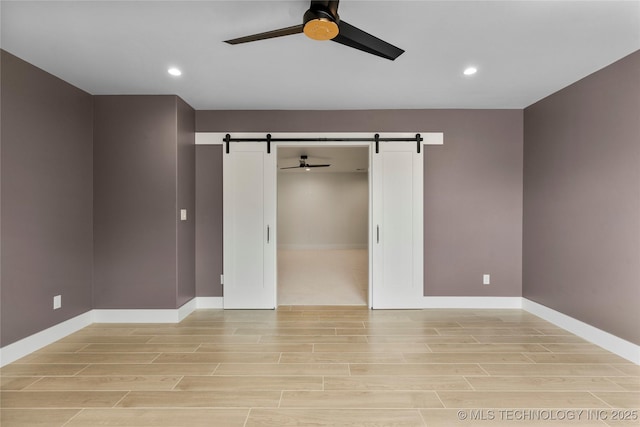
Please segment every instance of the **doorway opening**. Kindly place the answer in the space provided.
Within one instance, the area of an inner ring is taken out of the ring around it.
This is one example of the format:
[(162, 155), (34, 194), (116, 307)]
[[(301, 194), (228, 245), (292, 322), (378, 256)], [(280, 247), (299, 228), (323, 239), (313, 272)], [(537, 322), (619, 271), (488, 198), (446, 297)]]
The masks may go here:
[(277, 273), (277, 305), (367, 305), (369, 300), (369, 248), (370, 190), (369, 171), (370, 159), (369, 146), (284, 146), (277, 149)]

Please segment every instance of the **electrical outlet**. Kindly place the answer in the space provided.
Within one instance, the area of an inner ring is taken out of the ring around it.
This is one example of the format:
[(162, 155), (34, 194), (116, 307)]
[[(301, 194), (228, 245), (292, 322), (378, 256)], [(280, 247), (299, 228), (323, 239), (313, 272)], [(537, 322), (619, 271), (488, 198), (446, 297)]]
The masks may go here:
[(187, 219), (187, 209), (180, 209), (180, 217), (181, 221), (186, 221)]
[(490, 274), (483, 274), (483, 285), (489, 285), (490, 283)]
[(57, 295), (53, 297), (53, 309), (55, 310), (61, 308), (62, 303), (61, 302), (61, 295)]

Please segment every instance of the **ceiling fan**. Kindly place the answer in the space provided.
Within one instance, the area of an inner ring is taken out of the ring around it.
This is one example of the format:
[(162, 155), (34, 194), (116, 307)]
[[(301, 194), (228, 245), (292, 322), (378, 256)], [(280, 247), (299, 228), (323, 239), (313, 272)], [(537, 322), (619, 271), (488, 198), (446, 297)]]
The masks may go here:
[(394, 60), (405, 51), (341, 20), (337, 12), (339, 1), (316, 1), (312, 0), (309, 8), (304, 15), (302, 24), (229, 40), (224, 41), (231, 45), (302, 33), (313, 40), (331, 40), (341, 44), (391, 60)]
[(299, 161), (300, 164), (297, 166), (279, 168), (282, 169), (298, 169), (303, 168), (308, 171), (312, 168), (325, 167), (329, 167), (332, 165), (330, 164), (308, 164), (307, 161), (308, 156), (306, 155), (301, 155)]

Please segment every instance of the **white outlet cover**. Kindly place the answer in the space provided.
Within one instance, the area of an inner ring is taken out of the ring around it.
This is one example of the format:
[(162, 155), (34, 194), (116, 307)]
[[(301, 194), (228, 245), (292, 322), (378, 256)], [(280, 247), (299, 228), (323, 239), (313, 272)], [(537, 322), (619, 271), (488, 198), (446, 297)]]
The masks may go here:
[(485, 285), (489, 285), (490, 283), (490, 274), (483, 274), (483, 284)]
[(187, 219), (187, 210), (185, 209), (181, 209), (180, 212), (180, 218), (182, 221), (186, 221)]
[(61, 295), (58, 295), (53, 297), (53, 310), (61, 308)]

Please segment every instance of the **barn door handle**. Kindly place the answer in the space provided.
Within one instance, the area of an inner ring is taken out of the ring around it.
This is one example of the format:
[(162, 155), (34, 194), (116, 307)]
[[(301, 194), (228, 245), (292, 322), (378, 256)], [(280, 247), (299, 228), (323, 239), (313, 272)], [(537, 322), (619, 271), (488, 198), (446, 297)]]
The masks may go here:
[(271, 242), (270, 241), (270, 228), (271, 227), (267, 226), (267, 243)]
[(379, 243), (379, 225), (377, 225), (376, 228), (376, 238), (378, 245)]

